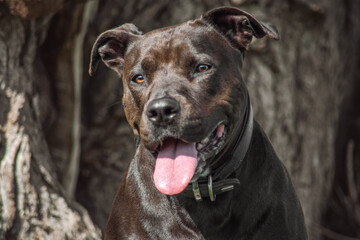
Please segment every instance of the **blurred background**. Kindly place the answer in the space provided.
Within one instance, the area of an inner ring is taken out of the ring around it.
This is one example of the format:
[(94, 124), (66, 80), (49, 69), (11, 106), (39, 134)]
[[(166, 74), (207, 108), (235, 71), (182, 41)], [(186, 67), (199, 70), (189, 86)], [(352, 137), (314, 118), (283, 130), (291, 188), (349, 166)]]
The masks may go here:
[(280, 42), (267, 39), (254, 40), (246, 55), (243, 75), (248, 86), (255, 113), (255, 117), (265, 129), (279, 156), (288, 169), (303, 207), (310, 240), (360, 240), (360, 25), (360, 1), (356, 0), (179, 0), (88, 0), (0, 0), (0, 239), (101, 239), (114, 197), (126, 168), (134, 153), (134, 141), (132, 132), (126, 121), (121, 101), (122, 93), (122, 82), (116, 74), (101, 64), (95, 76), (91, 78), (87, 75), (91, 48), (97, 36), (104, 31), (128, 22), (134, 23), (142, 32), (200, 17), (203, 12), (215, 7), (229, 5), (243, 9), (262, 21), (276, 26), (281, 36)]

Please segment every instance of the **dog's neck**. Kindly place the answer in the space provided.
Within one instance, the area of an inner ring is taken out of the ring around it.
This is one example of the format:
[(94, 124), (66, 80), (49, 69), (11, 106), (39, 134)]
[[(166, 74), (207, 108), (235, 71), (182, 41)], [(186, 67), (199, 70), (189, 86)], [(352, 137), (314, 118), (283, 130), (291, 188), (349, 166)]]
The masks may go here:
[(251, 142), (253, 129), (253, 113), (250, 100), (248, 97), (248, 102), (246, 106), (243, 123), (237, 139), (234, 145), (230, 147), (230, 153), (220, 156), (213, 162), (213, 166), (206, 176), (201, 176), (198, 180), (191, 183), (182, 193), (184, 196), (193, 197), (198, 201), (202, 201), (202, 197), (209, 197), (211, 201), (215, 201), (217, 195), (232, 190), (240, 185), (240, 181), (236, 178), (229, 178), (240, 166), (245, 157)]

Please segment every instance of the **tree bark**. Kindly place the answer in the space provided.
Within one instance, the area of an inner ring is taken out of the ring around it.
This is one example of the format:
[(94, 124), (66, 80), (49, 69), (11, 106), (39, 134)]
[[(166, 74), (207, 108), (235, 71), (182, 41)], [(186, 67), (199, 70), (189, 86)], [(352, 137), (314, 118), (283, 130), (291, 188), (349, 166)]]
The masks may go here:
[[(96, 226), (103, 230), (123, 173), (134, 153), (135, 146), (131, 129), (127, 124), (121, 102), (122, 92), (122, 82), (115, 73), (101, 65), (93, 79), (87, 75), (91, 46), (101, 32), (127, 22), (132, 22), (145, 32), (153, 29), (194, 19), (213, 7), (232, 4), (249, 12), (262, 21), (273, 23), (279, 30), (282, 39), (276, 42), (267, 39), (255, 40), (246, 54), (243, 76), (248, 86), (256, 118), (265, 129), (278, 154), (289, 170), (303, 207), (310, 239), (321, 239), (323, 235), (330, 239), (337, 234), (360, 238), (359, 225), (355, 220), (357, 215), (352, 216), (330, 213), (343, 208), (333, 202), (340, 187), (345, 194), (342, 199), (349, 199), (354, 193), (349, 191), (348, 162), (359, 170), (360, 135), (358, 101), (359, 80), (360, 33), (355, 30), (360, 24), (359, 3), (354, 0), (291, 0), (283, 1), (265, 0), (259, 1), (241, 0), (172, 1), (168, 0), (152, 1), (146, 0), (130, 1), (98, 0), (77, 2), (58, 0), (48, 1), (0, 0), (0, 156), (1, 160), (0, 197), (0, 239), (99, 239), (101, 234)], [(355, 195), (347, 206), (347, 212), (358, 211), (360, 192), (355, 191)], [(360, 179), (355, 169), (351, 179), (352, 189), (360, 189)], [(346, 230), (341, 231), (341, 226), (347, 226)]]
[[(281, 41), (274, 43), (265, 43), (257, 49), (259, 54), (249, 53), (249, 58), (245, 61), (246, 77), (254, 105), (255, 115), (263, 126), (279, 155), (289, 171), (303, 207), (305, 218), (310, 239), (320, 239), (321, 213), (329, 193), (332, 177), (332, 170), (334, 166), (334, 144), (336, 133), (336, 127), (339, 116), (340, 104), (343, 98), (343, 87), (344, 83), (340, 76), (343, 70), (337, 66), (341, 60), (338, 45), (341, 40), (339, 34), (342, 24), (341, 1), (334, 7), (333, 2), (317, 1), (314, 5), (304, 1), (289, 1), (285, 4), (281, 2), (272, 2), (267, 18), (278, 27), (282, 37)], [(269, 5), (263, 5), (263, 10)]]
[(10, 15), (5, 6), (1, 4), (0, 26), (0, 104), (1, 108), (0, 115), (0, 146), (1, 168), (0, 187), (1, 191), (0, 198), (1, 219), (0, 226), (0, 239), (99, 239), (101, 234), (97, 227), (93, 224), (90, 217), (85, 209), (66, 197), (54, 173), (54, 166), (45, 141), (42, 124), (52, 107), (52, 103), (48, 86), (49, 80), (46, 76), (42, 60), (39, 56), (37, 49), (46, 34), (50, 18), (46, 16), (36, 20), (23, 20), (19, 17)]
[(344, 16), (343, 21), (343, 26), (340, 30), (340, 35), (343, 40), (339, 44), (341, 61), (338, 62), (342, 68), (341, 81), (344, 81), (347, 87), (344, 90), (344, 98), (341, 104), (340, 110), (339, 123), (336, 128), (336, 135), (334, 153), (335, 160), (334, 173), (334, 180), (332, 186), (332, 190), (323, 213), (323, 223), (326, 228), (323, 229), (327, 239), (338, 239), (344, 236), (360, 239), (360, 109), (359, 105), (360, 101), (360, 47), (358, 43), (360, 42), (360, 31), (354, 29), (360, 29), (360, 2), (345, 0), (343, 11)]

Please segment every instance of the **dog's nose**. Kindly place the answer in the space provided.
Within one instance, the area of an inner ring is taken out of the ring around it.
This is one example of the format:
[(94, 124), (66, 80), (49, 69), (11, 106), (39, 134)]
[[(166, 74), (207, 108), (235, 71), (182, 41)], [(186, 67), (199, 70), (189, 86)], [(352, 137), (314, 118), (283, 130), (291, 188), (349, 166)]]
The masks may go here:
[(146, 113), (149, 120), (156, 124), (170, 123), (180, 112), (180, 106), (178, 102), (178, 101), (168, 97), (163, 97), (165, 98), (156, 99), (151, 101), (148, 106), (147, 109)]

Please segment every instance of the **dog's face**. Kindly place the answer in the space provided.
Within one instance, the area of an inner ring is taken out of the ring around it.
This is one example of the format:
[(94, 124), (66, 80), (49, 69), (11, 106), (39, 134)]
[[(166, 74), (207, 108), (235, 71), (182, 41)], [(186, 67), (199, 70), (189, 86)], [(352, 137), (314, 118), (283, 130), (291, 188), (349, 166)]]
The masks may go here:
[(190, 182), (206, 172), (214, 159), (229, 147), (236, 139), (242, 125), (244, 108), (246, 107), (247, 91), (241, 76), (243, 54), (253, 36), (260, 37), (267, 35), (277, 39), (276, 34), (248, 14), (233, 8), (220, 8), (205, 14), (202, 18), (175, 26), (156, 30), (143, 35), (132, 24), (126, 24), (116, 29), (101, 34), (94, 45), (90, 74), (93, 71), (99, 58), (121, 75), (124, 87), (123, 104), (128, 121), (141, 142), (156, 157), (156, 166), (154, 172), (154, 181), (157, 188), (165, 194), (176, 194), (182, 191)]
[[(123, 77), (124, 91), (123, 102), (128, 120), (145, 145), (149, 150), (154, 151), (159, 147), (159, 143), (164, 141), (168, 138), (174, 138), (181, 139), (186, 142), (201, 142), (221, 125), (225, 125), (227, 130), (233, 131), (237, 121), (238, 112), (242, 110), (242, 101), (246, 91), (241, 80), (240, 69), (242, 62), (241, 53), (232, 49), (226, 40), (214, 29), (210, 28), (201, 21), (193, 21), (174, 27), (158, 30), (144, 35), (130, 46), (125, 58)], [(157, 109), (159, 104), (170, 113), (157, 113), (163, 109)]]

